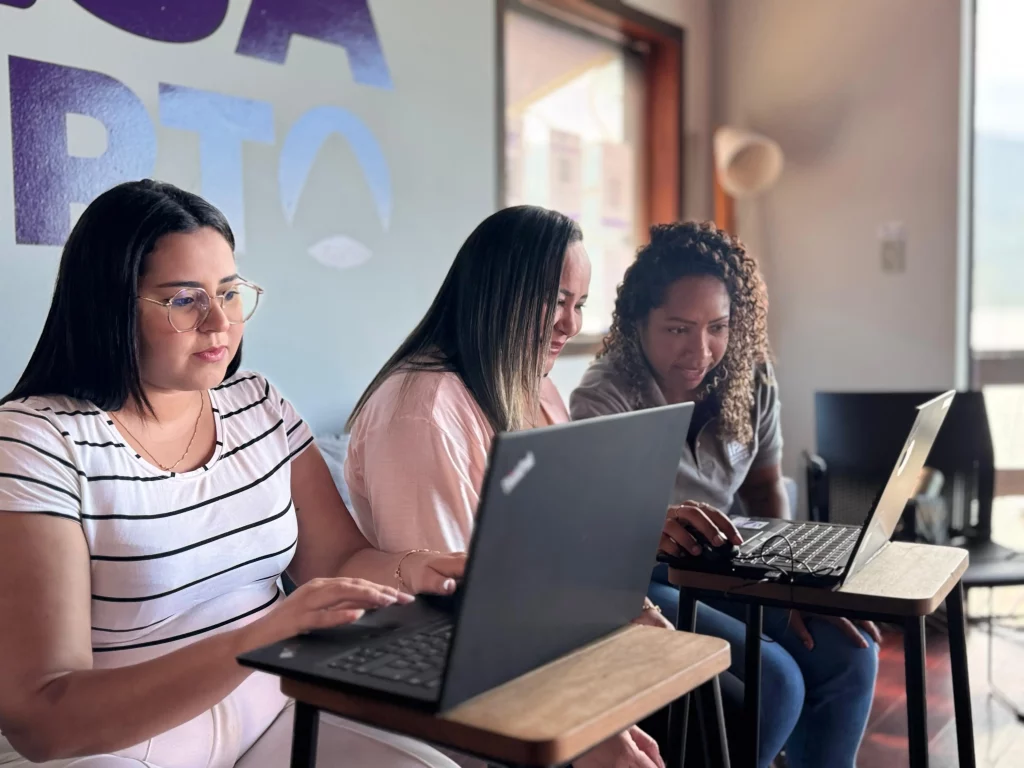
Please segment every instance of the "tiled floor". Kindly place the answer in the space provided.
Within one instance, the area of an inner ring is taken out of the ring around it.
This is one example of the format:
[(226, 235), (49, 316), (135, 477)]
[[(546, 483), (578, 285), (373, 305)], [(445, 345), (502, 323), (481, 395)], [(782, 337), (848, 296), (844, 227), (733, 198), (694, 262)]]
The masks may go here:
[[(975, 625), (969, 630), (968, 651), (977, 762), (978, 768), (1024, 768), (1024, 725), (989, 695), (988, 674), (989, 652), (987, 635), (984, 626)], [(859, 768), (894, 768), (908, 765), (905, 684), (901, 635), (888, 632), (880, 657), (880, 668), (875, 700), (865, 739), (858, 760)], [(957, 749), (952, 697), (952, 687), (945, 631), (929, 627), (927, 637), (927, 697), (931, 768), (951, 768), (957, 765)], [(993, 676), (998, 686), (1024, 710), (1024, 631), (998, 629), (993, 644)], [(1024, 552), (1024, 498), (1005, 497), (997, 500), (993, 518), (994, 540)], [(991, 611), (997, 615), (1024, 615), (1024, 588), (1007, 588), (994, 591)], [(968, 611), (971, 616), (986, 616), (990, 610), (988, 590), (978, 588), (970, 593)], [(1024, 619), (1015, 623), (1024, 629)]]
[[(902, 640), (898, 633), (887, 633), (880, 658), (880, 668), (875, 701), (865, 738), (858, 759), (858, 767), (871, 768), (908, 765), (907, 729)], [(986, 632), (974, 627), (970, 632), (968, 648), (977, 761), (978, 768), (1021, 768), (1024, 764), (1024, 728), (1007, 709), (992, 700), (986, 678), (988, 653)], [(927, 643), (927, 697), (931, 768), (952, 768), (957, 765), (957, 751), (948, 650), (944, 632), (929, 627)], [(1003, 632), (994, 641), (995, 676), (999, 686), (1024, 708), (1024, 633)]]

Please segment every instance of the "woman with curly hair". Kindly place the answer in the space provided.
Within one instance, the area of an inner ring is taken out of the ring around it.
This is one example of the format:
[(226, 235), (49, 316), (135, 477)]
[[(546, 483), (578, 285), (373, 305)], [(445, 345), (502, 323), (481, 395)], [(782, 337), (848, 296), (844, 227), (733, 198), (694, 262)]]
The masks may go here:
[[(652, 227), (650, 244), (641, 248), (619, 287), (612, 326), (601, 353), (571, 397), (571, 417), (579, 419), (682, 402), (695, 402), (695, 410), (678, 471), (670, 519), (676, 510), (696, 505), (729, 511), (739, 499), (746, 515), (782, 518), (789, 510), (781, 473), (782, 443), (778, 389), (771, 364), (767, 330), (768, 295), (758, 265), (737, 239), (707, 223), (679, 223)], [(765, 705), (762, 709), (759, 765), (767, 765), (785, 747), (791, 768), (818, 767), (852, 768), (870, 709), (877, 669), (878, 630), (873, 625), (768, 608), (764, 613), (764, 633), (775, 642), (763, 644), (762, 670)], [(733, 648), (733, 674), (742, 679), (745, 640), (744, 607), (724, 600), (698, 605), (697, 631), (727, 639)], [(673, 619), (679, 597), (663, 565), (656, 569), (649, 596)], [(687, 533), (663, 536), (662, 547), (676, 553), (700, 554), (699, 544)]]

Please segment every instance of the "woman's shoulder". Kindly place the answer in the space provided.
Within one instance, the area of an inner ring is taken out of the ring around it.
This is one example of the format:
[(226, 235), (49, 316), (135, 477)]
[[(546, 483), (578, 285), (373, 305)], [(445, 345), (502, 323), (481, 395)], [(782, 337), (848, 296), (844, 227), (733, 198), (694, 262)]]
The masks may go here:
[(755, 394), (760, 398), (778, 390), (778, 383), (775, 372), (774, 366), (771, 360), (767, 359), (756, 365), (754, 372), (754, 384)]
[(631, 410), (631, 388), (625, 371), (611, 356), (605, 355), (595, 360), (586, 370), (579, 384), (570, 395), (570, 410), (574, 419), (586, 418), (613, 412)]
[(417, 419), (446, 422), (453, 417), (471, 413), (476, 414), (479, 409), (471, 393), (457, 373), (446, 371), (420, 370), (403, 370), (394, 372), (382, 382), (368, 400), (360, 418), (368, 417), (370, 421), (381, 421), (388, 422), (398, 419)]
[(4, 431), (19, 431), (27, 428), (46, 429), (47, 424), (63, 436), (67, 436), (68, 424), (104, 416), (103, 412), (90, 402), (60, 395), (34, 396), (12, 400), (0, 405), (0, 428)]

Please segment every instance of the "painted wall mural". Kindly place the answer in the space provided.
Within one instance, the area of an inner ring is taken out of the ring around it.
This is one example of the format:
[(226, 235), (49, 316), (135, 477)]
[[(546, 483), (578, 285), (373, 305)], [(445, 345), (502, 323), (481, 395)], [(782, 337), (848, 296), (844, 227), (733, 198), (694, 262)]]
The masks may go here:
[[(116, 183), (152, 174), (157, 149), (154, 128), (140, 99), (125, 84), (103, 73), (11, 56), (8, 61), (10, 83), (17, 243), (60, 246), (70, 233), (69, 204), (87, 202)], [(239, 252), (246, 247), (242, 155), (243, 142), (276, 143), (272, 104), (165, 83), (159, 83), (160, 124), (200, 135), (201, 192), (226, 213), (235, 226)], [(255, 0), (249, 9), (235, 53), (284, 65), (292, 36), (302, 35), (341, 47), (347, 52), (354, 79), (365, 86), (388, 89), (392, 86), (387, 64), (366, 0)], [(373, 193), (381, 223), (386, 229), (390, 222), (392, 192), (387, 160), (371, 131), (356, 115), (341, 108), (323, 106), (313, 108), (297, 120), (284, 139), (279, 171), (281, 203), (289, 222), (293, 220), (298, 200), (320, 148), (329, 136), (337, 133), (350, 142)], [(159, 42), (179, 44), (200, 41), (216, 32), (227, 14), (228, 0), (76, 0), (78, 4), (102, 20), (132, 34)], [(100, 121), (108, 132), (107, 150), (97, 158), (73, 157), (67, 151), (66, 118), (68, 114), (82, 114)], [(367, 248), (338, 234), (313, 246), (310, 252), (324, 264), (350, 267), (365, 260)], [(34, 3), (0, 0), (29, 10)]]
[(63, 244), (85, 205), (114, 184), (144, 177), (161, 179), (201, 194), (224, 211), (235, 231), (240, 272), (267, 289), (259, 312), (246, 332), (246, 365), (269, 375), (319, 431), (338, 429), (369, 379), (424, 311), (463, 239), (496, 206), (495, 0), (0, 0), (0, 329), (0, 391), (6, 392), (22, 371), (44, 321)]

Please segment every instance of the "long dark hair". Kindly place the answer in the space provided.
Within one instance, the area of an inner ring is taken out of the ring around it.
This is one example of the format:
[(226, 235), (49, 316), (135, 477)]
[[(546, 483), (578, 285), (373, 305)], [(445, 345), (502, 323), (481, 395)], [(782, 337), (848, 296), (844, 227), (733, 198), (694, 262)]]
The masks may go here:
[(635, 405), (641, 407), (643, 383), (651, 372), (639, 341), (651, 310), (663, 305), (668, 288), (678, 279), (694, 276), (712, 276), (724, 283), (730, 298), (730, 327), (728, 347), (722, 360), (706, 377), (699, 399), (714, 398), (720, 419), (719, 431), (723, 437), (747, 444), (753, 440), (752, 412), (757, 375), (770, 360), (767, 326), (768, 295), (757, 263), (737, 238), (716, 228), (712, 222), (685, 222), (651, 227), (650, 243), (639, 250), (635, 261), (627, 270), (618, 291), (611, 330), (604, 342), (603, 352), (626, 377)]
[[(234, 235), (222, 212), (200, 197), (166, 183), (145, 180), (121, 184), (97, 197), (82, 214), (64, 247), (49, 313), (34, 351), (16, 386), (0, 403), (31, 396), (58, 395), (89, 401), (104, 410), (117, 411), (131, 401), (142, 410), (152, 410), (142, 387), (137, 317), (138, 283), (146, 268), (146, 259), (162, 236), (175, 233), (190, 233), (207, 226), (219, 232), (234, 249)], [(227, 376), (233, 375), (241, 364), (241, 346), (227, 368)]]
[(429, 370), (457, 372), (497, 433), (522, 428), (537, 402), (545, 361), (544, 351), (549, 347), (565, 253), (569, 245), (583, 238), (577, 224), (561, 213), (528, 205), (500, 210), (481, 223), (463, 244), (439, 291), (423, 319), (380, 370), (358, 402), (347, 424), (350, 430), (370, 397), (390, 375), (400, 370)]

